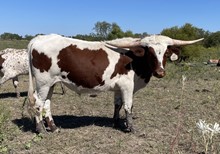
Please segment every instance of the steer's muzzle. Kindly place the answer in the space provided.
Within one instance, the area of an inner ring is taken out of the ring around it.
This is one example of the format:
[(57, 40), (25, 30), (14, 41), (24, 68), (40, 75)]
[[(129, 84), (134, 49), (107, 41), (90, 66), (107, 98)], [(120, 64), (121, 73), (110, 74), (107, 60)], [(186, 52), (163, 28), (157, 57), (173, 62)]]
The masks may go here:
[(165, 70), (161, 68), (160, 68), (156, 70), (155, 71), (153, 74), (155, 77), (160, 78), (164, 77), (165, 75)]

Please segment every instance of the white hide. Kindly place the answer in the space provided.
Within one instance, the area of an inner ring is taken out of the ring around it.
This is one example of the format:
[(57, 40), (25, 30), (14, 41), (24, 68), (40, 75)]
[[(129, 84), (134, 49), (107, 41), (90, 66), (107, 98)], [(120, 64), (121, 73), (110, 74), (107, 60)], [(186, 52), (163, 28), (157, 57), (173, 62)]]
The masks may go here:
[(3, 69), (2, 67), (1, 72), (3, 73), (3, 77), (1, 79), (0, 84), (2, 84), (8, 80), (13, 78), (19, 75), (28, 74), (28, 55), (26, 49), (16, 49), (8, 48), (6, 49), (1, 51), (1, 55), (5, 60), (2, 65)]
[(18, 89), (18, 84), (19, 84), (18, 80), (18, 76), (28, 74), (28, 54), (26, 50), (27, 49), (19, 49), (7, 48), (7, 49), (0, 51), (0, 56), (6, 60), (2, 63), (2, 68), (0, 71), (1, 78), (0, 80), (0, 84), (2, 84), (11, 79), (13, 80), (13, 85), (14, 85), (18, 98), (20, 95), (20, 93)]

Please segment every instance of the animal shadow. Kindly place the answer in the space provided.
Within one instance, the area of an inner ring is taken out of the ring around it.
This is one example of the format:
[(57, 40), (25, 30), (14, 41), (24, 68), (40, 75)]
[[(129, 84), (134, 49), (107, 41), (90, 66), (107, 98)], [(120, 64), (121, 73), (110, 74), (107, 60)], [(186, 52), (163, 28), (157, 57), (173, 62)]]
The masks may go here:
[(22, 117), (24, 118), (12, 120), (13, 123), (17, 125), (20, 129), (23, 129), (21, 130), (25, 132), (32, 131), (30, 132), (35, 132), (35, 128), (34, 123), (31, 119), (27, 117)]
[[(5, 93), (0, 93), (0, 99), (9, 98), (13, 97), (17, 97), (17, 94), (12, 92), (9, 92)], [(20, 92), (20, 97), (26, 97), (27, 95), (27, 91), (23, 91), (25, 92)]]
[(112, 127), (112, 118), (105, 117), (91, 116), (78, 116), (66, 115), (63, 115), (59, 116), (53, 116), (55, 122), (58, 127), (60, 127), (64, 129), (69, 129), (83, 127), (93, 125), (104, 127)]
[[(55, 124), (56, 124), (58, 128), (65, 129), (71, 129), (93, 125), (103, 127), (112, 127), (113, 129), (113, 119), (111, 118), (106, 117), (90, 116), (81, 116), (63, 115), (56, 115), (54, 116), (53, 116)], [(33, 121), (26, 117), (24, 117), (20, 119), (16, 119), (12, 121), (14, 123), (25, 132), (29, 131), (34, 132), (35, 132), (35, 125)], [(121, 120), (122, 122), (122, 119)]]

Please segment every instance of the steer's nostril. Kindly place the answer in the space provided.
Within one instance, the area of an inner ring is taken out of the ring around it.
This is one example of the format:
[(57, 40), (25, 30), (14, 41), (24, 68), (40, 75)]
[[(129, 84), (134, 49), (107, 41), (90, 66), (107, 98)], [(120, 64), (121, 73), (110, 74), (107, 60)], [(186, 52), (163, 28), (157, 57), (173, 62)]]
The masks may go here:
[(156, 71), (153, 75), (158, 78), (161, 78), (165, 76), (165, 71)]

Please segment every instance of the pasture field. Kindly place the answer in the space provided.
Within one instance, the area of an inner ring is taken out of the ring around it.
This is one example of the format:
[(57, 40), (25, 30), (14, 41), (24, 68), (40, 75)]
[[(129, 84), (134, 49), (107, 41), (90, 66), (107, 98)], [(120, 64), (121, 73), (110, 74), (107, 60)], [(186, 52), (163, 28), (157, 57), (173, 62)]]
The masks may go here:
[[(27, 94), (28, 80), (28, 76), (20, 76), (20, 85), (21, 97), (17, 100), (11, 80), (0, 87), (0, 106), (3, 107), (2, 113), (8, 116), (3, 124), (1, 124), (0, 135), (0, 153), (27, 154), (93, 154), (97, 153), (102, 154), (129, 154), (127, 153), (166, 154), (170, 153), (177, 154), (203, 154), (207, 149), (207, 153), (220, 153), (220, 135), (215, 133), (209, 145), (205, 149), (205, 144), (208, 143), (208, 138), (205, 142), (201, 132), (199, 132), (196, 123), (201, 119), (211, 124), (220, 123), (220, 68), (196, 62), (193, 66), (181, 63), (185, 65), (176, 65), (168, 63), (166, 76), (162, 79), (158, 79), (153, 77), (148, 85), (134, 96), (133, 121), (137, 131), (135, 134), (129, 133), (124, 133), (123, 131), (112, 128), (113, 106), (113, 92), (103, 92), (98, 94), (97, 97), (91, 97), (87, 94), (78, 95), (74, 92), (68, 89), (65, 95), (61, 95), (61, 90), (59, 84), (55, 87), (54, 94), (52, 98), (52, 111), (55, 122), (61, 131), (59, 133), (37, 134), (34, 133), (34, 125), (30, 120), (26, 109), (23, 103)], [(124, 119), (124, 110), (121, 110), (121, 118)], [(186, 75), (186, 79), (183, 83), (182, 75)]]
[(0, 40), (0, 50), (3, 50), (7, 48), (12, 48), (21, 49), (25, 49), (27, 46), (29, 42), (28, 40)]

